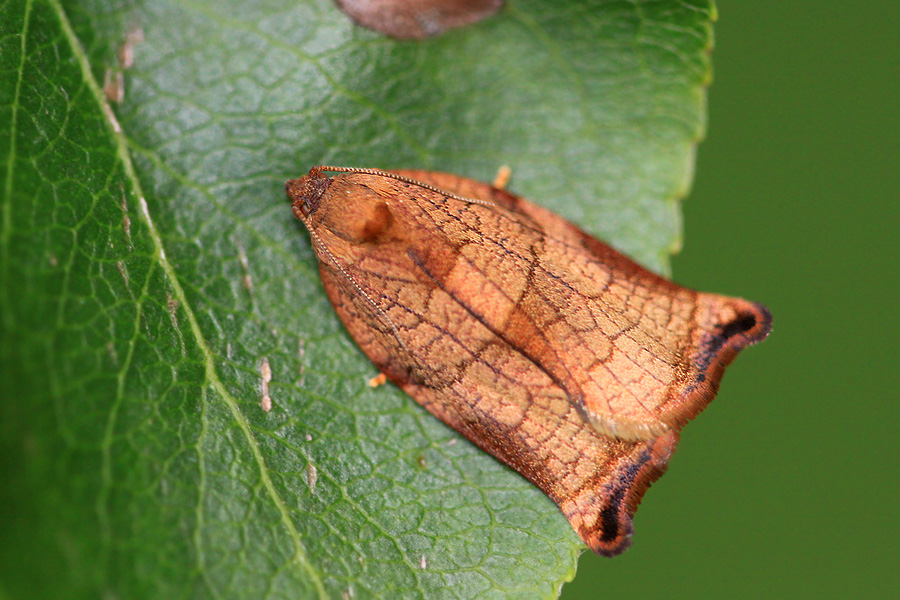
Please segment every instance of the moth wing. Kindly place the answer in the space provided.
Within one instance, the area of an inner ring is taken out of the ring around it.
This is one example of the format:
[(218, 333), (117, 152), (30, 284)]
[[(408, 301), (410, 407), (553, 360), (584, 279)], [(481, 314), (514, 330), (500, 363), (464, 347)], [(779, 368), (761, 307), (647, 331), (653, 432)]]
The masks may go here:
[[(548, 234), (580, 246), (600, 265), (612, 266), (616, 278), (626, 282), (630, 290), (642, 292), (629, 296), (629, 305), (633, 310), (635, 301), (640, 308), (641, 316), (633, 315), (639, 332), (635, 336), (634, 343), (643, 347), (666, 347), (671, 358), (678, 358), (664, 392), (643, 400), (667, 427), (679, 428), (701, 412), (715, 396), (726, 367), (744, 347), (762, 341), (771, 332), (772, 316), (765, 306), (741, 298), (693, 291), (678, 285), (651, 272), (567, 221), (541, 207), (516, 197), (516, 209), (538, 222), (548, 224)], [(584, 400), (588, 412), (601, 418), (606, 407), (597, 395), (588, 395)], [(650, 360), (647, 354), (635, 348), (637, 363), (647, 365)], [(647, 438), (639, 433), (642, 426), (639, 419), (634, 422), (638, 429), (633, 437), (627, 430), (625, 437)], [(633, 424), (626, 423), (624, 429), (629, 430)], [(658, 430), (651, 425), (651, 433)]]
[[(401, 171), (403, 175), (465, 197), (491, 202), (517, 215), (529, 230), (520, 231), (523, 236), (533, 235), (544, 251), (532, 267), (543, 271), (527, 289), (504, 290), (490, 298), (490, 289), (478, 281), (487, 277), (481, 264), (461, 265), (463, 273), (439, 282), (480, 318), (552, 376), (574, 404), (599, 432), (629, 440), (651, 440), (683, 425), (704, 408), (715, 395), (724, 369), (742, 347), (766, 337), (772, 320), (765, 307), (737, 298), (694, 292), (655, 275), (556, 214), (513, 195), (477, 181), (447, 174), (423, 171)], [(492, 313), (491, 309), (511, 297), (517, 304)], [(476, 290), (487, 290), (487, 297), (476, 297)]]
[[(378, 326), (373, 329), (361, 326), (360, 311), (368, 311), (368, 305), (349, 290), (341, 290), (342, 281), (331, 273), (325, 280), (330, 295), (341, 300), (334, 307), (364, 351), (381, 370), (416, 401), (483, 450), (526, 477), (556, 503), (584, 542), (596, 553), (610, 557), (621, 553), (630, 545), (633, 532), (633, 516), (647, 487), (662, 475), (678, 440), (676, 432), (648, 441), (626, 441), (599, 433), (581, 414), (549, 376), (508, 345), (491, 342), (493, 335), (486, 331), (474, 331), (452, 352), (445, 353), (450, 363), (435, 366), (456, 372), (459, 376), (439, 387), (420, 382), (415, 373), (416, 353), (407, 353), (404, 344), (389, 328)], [(494, 367), (498, 364), (505, 365), (500, 374)]]
[[(453, 390), (433, 390), (410, 381), (400, 386), (413, 398), (476, 445), (525, 477), (551, 498), (559, 507), (577, 534), (597, 554), (610, 557), (620, 554), (630, 546), (634, 530), (633, 517), (646, 491), (665, 471), (679, 440), (678, 433), (673, 432), (645, 441), (627, 441), (602, 434), (573, 411), (566, 416), (547, 413), (547, 398), (534, 397), (523, 426), (511, 427), (483, 414), (474, 419), (471, 411), (462, 416), (452, 407), (467, 402), (466, 397)], [(539, 426), (539, 432), (527, 430)], [(448, 401), (448, 394), (457, 396)]]

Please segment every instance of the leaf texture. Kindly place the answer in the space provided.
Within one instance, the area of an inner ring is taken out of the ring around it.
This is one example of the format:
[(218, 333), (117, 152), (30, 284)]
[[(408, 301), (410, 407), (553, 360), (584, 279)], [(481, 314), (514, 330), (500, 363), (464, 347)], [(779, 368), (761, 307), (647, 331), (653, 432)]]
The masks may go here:
[[(4, 484), (0, 489), (0, 592), (12, 597), (518, 598), (554, 598), (583, 547), (557, 508), (535, 488), (449, 430), (393, 387), (368, 388), (374, 369), (344, 333), (323, 292), (308, 238), (291, 215), (282, 183), (320, 162), (444, 170), (488, 180), (502, 163), (513, 167), (512, 190), (557, 210), (659, 272), (667, 270), (666, 255), (679, 245), (678, 201), (690, 183), (695, 143), (701, 134), (713, 12), (708, 2), (510, 2), (495, 18), (424, 43), (399, 43), (353, 25), (331, 2), (76, 2), (11, 0), (0, 7), (0, 327), (0, 437)], [(260, 408), (262, 361), (271, 365), (271, 412)]]

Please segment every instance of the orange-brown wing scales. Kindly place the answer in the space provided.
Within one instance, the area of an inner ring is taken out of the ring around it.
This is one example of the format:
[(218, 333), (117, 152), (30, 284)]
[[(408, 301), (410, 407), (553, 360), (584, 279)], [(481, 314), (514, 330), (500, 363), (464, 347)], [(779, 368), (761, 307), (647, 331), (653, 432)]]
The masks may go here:
[[(682, 358), (690, 336), (697, 294), (658, 277), (612, 251), (599, 256), (581, 242), (584, 235), (553, 214), (507, 194), (492, 194), (490, 186), (469, 184), (455, 192), (493, 201), (506, 196), (505, 210), (479, 206), (451, 199), (425, 212), (447, 215), (447, 204), (473, 223), (440, 230), (456, 244), (463, 244), (451, 270), (429, 269), (427, 256), (445, 256), (434, 251), (421, 259), (420, 265), (443, 288), (497, 333), (547, 371), (601, 432), (629, 439), (651, 439), (666, 432), (679, 422), (680, 412), (665, 413), (659, 408), (680, 395), (689, 374)], [(437, 185), (445, 183), (441, 178), (427, 182)], [(424, 173), (416, 172), (409, 176), (421, 177)]]
[[(326, 291), (349, 332), (381, 371), (430, 411), (485, 450), (532, 481), (558, 504), (576, 531), (595, 552), (613, 556), (630, 543), (632, 516), (647, 486), (661, 475), (677, 443), (677, 429), (712, 399), (724, 368), (742, 346), (762, 338), (769, 328), (769, 315), (761, 306), (738, 299), (692, 292), (648, 272), (554, 214), (509, 194), (474, 181), (439, 173), (401, 172), (445, 191), (439, 191), (381, 173), (352, 173), (329, 179), (314, 170), (307, 177), (287, 183), (295, 213), (310, 228)], [(488, 202), (472, 202), (456, 195)]]
[[(620, 303), (624, 302), (630, 322), (639, 321), (644, 350), (656, 339), (671, 348), (679, 358), (677, 384), (672, 386), (665, 396), (657, 399), (655, 410), (660, 422), (668, 426), (680, 427), (699, 413), (715, 396), (724, 369), (743, 347), (763, 340), (771, 329), (772, 317), (763, 305), (739, 298), (695, 292), (671, 282), (647, 270), (548, 210), (517, 197), (503, 193), (516, 208), (543, 225), (548, 235), (584, 249), (601, 265), (607, 265), (620, 283), (613, 296)], [(588, 410), (597, 411), (592, 399), (587, 398)], [(609, 302), (611, 311), (615, 312), (615, 302)], [(616, 332), (613, 327), (605, 332), (611, 335)], [(629, 436), (629, 432), (613, 432)]]
[[(573, 527), (595, 552), (609, 556), (622, 552), (631, 541), (633, 514), (645, 489), (661, 475), (677, 441), (675, 432), (649, 442), (627, 442), (599, 433), (582, 415), (555, 383), (522, 354), (511, 350), (484, 326), (470, 319), (462, 329), (448, 330), (459, 318), (452, 297), (441, 291), (432, 291), (428, 302), (437, 318), (433, 321), (410, 320), (405, 309), (391, 306), (383, 307), (401, 333), (402, 345), (392, 335), (391, 326), (381, 323), (375, 327), (361, 325), (373, 318), (372, 307), (339, 277), (323, 271), (326, 288), (339, 315), (366, 354), (392, 380), (427, 409), (470, 440), (530, 480), (559, 505)], [(423, 372), (424, 365), (442, 365), (433, 371)]]

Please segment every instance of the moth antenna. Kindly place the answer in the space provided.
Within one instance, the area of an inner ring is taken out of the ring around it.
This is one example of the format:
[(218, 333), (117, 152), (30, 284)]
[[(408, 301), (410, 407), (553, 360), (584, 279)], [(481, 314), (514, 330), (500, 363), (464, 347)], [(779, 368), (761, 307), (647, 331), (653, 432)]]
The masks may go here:
[(412, 178), (404, 176), (394, 173), (374, 168), (341, 167), (327, 166), (317, 166), (313, 169), (324, 171), (355, 173), (382, 176), (406, 183), (412, 184), (454, 199), (468, 203), (497, 208), (499, 207), (497, 204), (489, 201), (458, 195), (448, 191)]
[(411, 351), (400, 336), (398, 329), (390, 318), (361, 286), (357, 282), (353, 276), (341, 266), (337, 259), (311, 226), (307, 224), (308, 229), (311, 237), (322, 250), (332, 264), (351, 284), (368, 303), (374, 308), (385, 323), (389, 326), (400, 345), (411, 357), (413, 356)]

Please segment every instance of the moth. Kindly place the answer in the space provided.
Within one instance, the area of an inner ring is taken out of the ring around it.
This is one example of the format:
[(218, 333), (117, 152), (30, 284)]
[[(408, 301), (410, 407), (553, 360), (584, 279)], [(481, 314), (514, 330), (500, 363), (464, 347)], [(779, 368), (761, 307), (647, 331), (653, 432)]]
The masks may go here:
[(470, 25), (494, 14), (503, 6), (503, 0), (379, 0), (375, 2), (368, 0), (336, 0), (339, 7), (359, 24), (396, 38), (405, 39), (423, 39), (441, 34), (450, 29)]
[(350, 334), (383, 374), (445, 423), (538, 486), (558, 505), (576, 532), (596, 554), (618, 555), (631, 543), (633, 515), (647, 487), (661, 476), (678, 442), (680, 429), (713, 399), (725, 368), (743, 347), (766, 338), (772, 321), (766, 307), (743, 299), (689, 290), (650, 272), (556, 214), (501, 189), (452, 174), (411, 170), (390, 171), (339, 167), (313, 167), (306, 176), (286, 182), (293, 213), (309, 230), (326, 293)]

